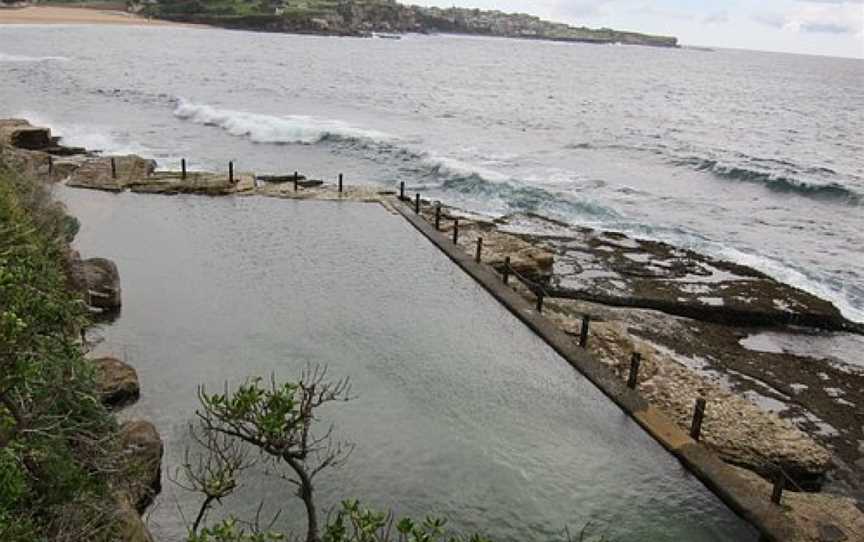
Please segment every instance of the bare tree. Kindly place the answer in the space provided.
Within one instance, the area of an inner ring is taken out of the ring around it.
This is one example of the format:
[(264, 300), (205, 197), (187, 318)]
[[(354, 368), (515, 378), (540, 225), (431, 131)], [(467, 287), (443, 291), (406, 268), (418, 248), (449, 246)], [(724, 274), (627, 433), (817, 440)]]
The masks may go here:
[[(316, 475), (326, 468), (336, 466), (345, 461), (353, 448), (350, 444), (334, 441), (332, 437), (332, 425), (320, 435), (313, 432), (317, 409), (326, 403), (350, 400), (350, 384), (348, 378), (328, 382), (326, 367), (310, 366), (302, 371), (298, 382), (277, 384), (272, 376), (268, 385), (263, 385), (260, 378), (252, 379), (232, 392), (226, 387), (223, 394), (209, 394), (201, 387), (198, 392), (201, 408), (197, 414), (205, 434), (217, 434), (233, 438), (255, 447), (278, 463), (285, 463), (290, 469), (288, 480), (297, 486), (297, 494), (304, 504), (307, 521), (306, 542), (320, 542), (320, 537), (313, 482)], [(213, 449), (213, 442), (209, 437), (202, 443), (209, 449)]]

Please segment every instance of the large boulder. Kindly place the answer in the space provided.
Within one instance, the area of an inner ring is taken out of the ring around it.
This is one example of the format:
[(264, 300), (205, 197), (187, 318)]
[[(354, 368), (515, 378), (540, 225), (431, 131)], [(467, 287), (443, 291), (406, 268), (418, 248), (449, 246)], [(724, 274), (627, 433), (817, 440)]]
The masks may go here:
[(90, 306), (108, 311), (120, 309), (121, 305), (121, 292), (119, 272), (115, 263), (110, 260), (102, 258), (91, 258), (80, 262), (80, 273), (86, 286)]
[(137, 372), (129, 365), (113, 357), (103, 357), (91, 360), (97, 372), (97, 382), (102, 402), (109, 406), (116, 407), (128, 404), (137, 400), (140, 394), (140, 390)]
[(121, 486), (129, 496), (130, 502), (140, 514), (152, 503), (155, 497), (161, 490), (161, 469), (164, 450), (162, 441), (158, 432), (152, 423), (142, 420), (127, 421), (120, 427), (119, 436), (121, 449), (126, 461), (124, 472), (124, 478), (121, 482)]

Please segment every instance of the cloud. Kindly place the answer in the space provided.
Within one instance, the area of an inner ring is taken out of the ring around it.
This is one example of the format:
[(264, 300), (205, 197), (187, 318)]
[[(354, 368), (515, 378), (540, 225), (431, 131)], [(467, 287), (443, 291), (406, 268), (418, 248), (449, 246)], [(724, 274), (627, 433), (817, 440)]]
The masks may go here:
[(729, 21), (729, 14), (724, 10), (717, 12), (709, 14), (702, 19), (703, 24), (718, 24), (725, 23)]
[(788, 13), (762, 12), (752, 15), (752, 20), (767, 26), (801, 32), (814, 33), (847, 34), (859, 34), (864, 32), (864, 0), (858, 0), (854, 2), (833, 0), (809, 0), (805, 2), (798, 2)]

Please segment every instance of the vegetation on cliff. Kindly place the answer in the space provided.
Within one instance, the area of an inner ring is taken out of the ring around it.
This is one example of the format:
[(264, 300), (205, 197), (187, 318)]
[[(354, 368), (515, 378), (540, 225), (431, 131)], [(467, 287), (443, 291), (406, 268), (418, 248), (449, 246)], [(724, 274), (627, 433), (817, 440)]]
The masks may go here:
[(107, 540), (111, 535), (113, 509), (109, 479), (116, 469), (113, 439), (116, 424), (97, 398), (92, 369), (85, 363), (77, 338), (87, 318), (85, 305), (68, 287), (65, 269), (67, 243), (77, 230), (77, 223), (63, 212), (62, 207), (52, 202), (44, 186), (15, 174), (0, 161), (0, 541), (66, 540)]
[(318, 33), (340, 35), (368, 35), (375, 32), (455, 33), (519, 38), (598, 43), (619, 43), (673, 47), (677, 46), (677, 38), (618, 31), (606, 28), (593, 29), (546, 21), (535, 16), (465, 8), (444, 8), (404, 5), (393, 0), (265, 0), (255, 1), (231, 0), (133, 0), (132, 9), (147, 15), (168, 19), (211, 24), (227, 27), (274, 31)]

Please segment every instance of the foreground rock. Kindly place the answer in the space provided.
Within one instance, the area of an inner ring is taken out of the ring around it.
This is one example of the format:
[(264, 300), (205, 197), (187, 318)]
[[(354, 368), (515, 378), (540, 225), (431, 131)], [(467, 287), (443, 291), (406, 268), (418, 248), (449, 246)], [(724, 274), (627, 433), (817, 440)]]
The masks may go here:
[(120, 446), (125, 460), (124, 477), (120, 485), (129, 497), (130, 502), (138, 512), (142, 513), (153, 501), (155, 497), (161, 490), (161, 468), (164, 449), (160, 436), (154, 425), (148, 421), (137, 420), (124, 423), (119, 429)]
[(110, 260), (102, 258), (92, 258), (81, 261), (79, 272), (86, 286), (89, 305), (95, 308), (113, 312), (121, 307), (121, 292), (119, 272), (115, 263)]
[(66, 182), (69, 186), (119, 192), (125, 190), (133, 183), (151, 176), (155, 170), (156, 165), (155, 161), (142, 158), (136, 155), (126, 155), (122, 156), (102, 157), (92, 157), (81, 164), (69, 174)]
[(91, 361), (97, 371), (97, 383), (103, 404), (113, 407), (117, 407), (129, 404), (137, 400), (140, 394), (139, 380), (135, 369), (129, 365), (113, 357), (102, 357)]
[[(827, 494), (797, 493), (786, 491), (782, 495), (781, 505), (795, 526), (796, 536), (791, 542), (859, 542), (864, 540), (864, 514), (856, 505), (854, 499)], [(752, 484), (765, 499), (769, 499), (773, 488), (772, 484), (744, 469), (736, 469), (738, 474)]]

